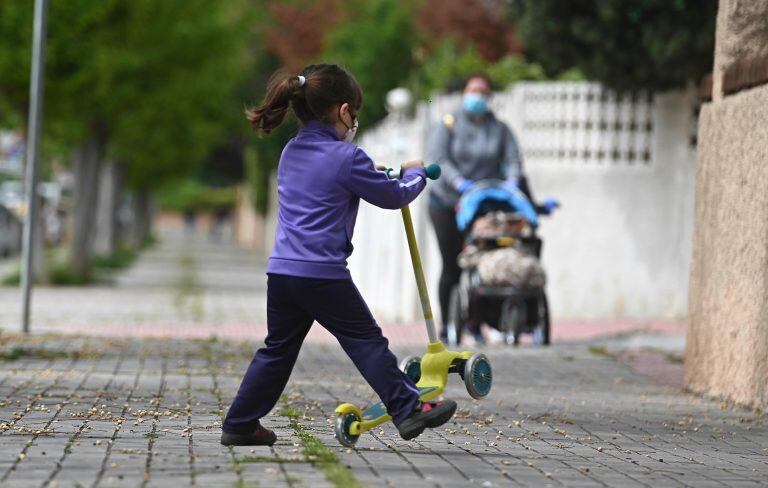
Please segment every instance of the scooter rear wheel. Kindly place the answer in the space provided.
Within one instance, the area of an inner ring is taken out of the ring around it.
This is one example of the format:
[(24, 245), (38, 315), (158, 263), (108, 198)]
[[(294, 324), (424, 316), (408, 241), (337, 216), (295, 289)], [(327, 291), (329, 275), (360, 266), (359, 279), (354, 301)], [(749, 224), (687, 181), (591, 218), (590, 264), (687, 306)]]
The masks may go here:
[(491, 364), (487, 357), (481, 353), (475, 353), (466, 362), (464, 366), (464, 373), (463, 377), (466, 388), (471, 397), (478, 399), (482, 399), (490, 393), (492, 385), (492, 371)]
[(343, 446), (351, 448), (354, 447), (360, 436), (351, 434), (350, 429), (353, 422), (361, 420), (356, 413), (337, 414), (335, 421), (335, 437)]

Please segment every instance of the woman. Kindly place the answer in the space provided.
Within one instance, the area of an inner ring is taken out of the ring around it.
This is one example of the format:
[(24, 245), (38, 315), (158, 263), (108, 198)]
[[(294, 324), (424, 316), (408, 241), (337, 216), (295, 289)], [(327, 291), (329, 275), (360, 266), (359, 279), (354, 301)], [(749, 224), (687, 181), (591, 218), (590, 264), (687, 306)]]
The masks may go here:
[(442, 166), (443, 176), (430, 188), (429, 201), (429, 212), (436, 234), (443, 263), (439, 286), (439, 298), (442, 318), (441, 339), (445, 341), (447, 337), (447, 322), (449, 318), (449, 304), (451, 291), (459, 281), (461, 271), (456, 260), (461, 250), (463, 237), (457, 227), (455, 209), (461, 195), (472, 186), (474, 182), (486, 179), (506, 179), (512, 186), (522, 182), (522, 162), (517, 142), (509, 127), (493, 115), (487, 104), (492, 93), (491, 80), (485, 74), (476, 74), (469, 77), (464, 85), (461, 109), (453, 114), (446, 115), (433, 132), (429, 142), (427, 160), (438, 162)]

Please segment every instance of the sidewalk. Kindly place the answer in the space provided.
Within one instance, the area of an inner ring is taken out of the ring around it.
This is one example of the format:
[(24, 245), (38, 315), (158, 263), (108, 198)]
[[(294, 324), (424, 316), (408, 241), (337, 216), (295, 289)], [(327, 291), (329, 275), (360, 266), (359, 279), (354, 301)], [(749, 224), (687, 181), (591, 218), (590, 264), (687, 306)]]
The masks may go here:
[[(213, 242), (206, 235), (186, 236), (180, 231), (172, 229), (162, 232), (160, 243), (141, 254), (136, 263), (111, 286), (71, 287), (36, 287), (33, 296), (33, 330), (51, 332), (74, 332), (102, 335), (133, 336), (145, 329), (150, 334), (164, 331), (166, 336), (186, 331), (193, 337), (209, 337), (219, 327), (231, 327), (265, 323), (264, 299), (265, 295), (264, 264), (252, 255), (229, 242)], [(18, 288), (0, 287), (0, 330), (18, 330), (20, 294)]]
[[(0, 380), (0, 485), (12, 487), (41, 486), (335, 486), (353, 486), (352, 477), (364, 486), (763, 486), (768, 478), (768, 418), (656, 385), (606, 356), (590, 353), (582, 346), (488, 349), (494, 368), (494, 391), (486, 401), (471, 401), (458, 377), (453, 377), (446, 395), (458, 401), (460, 409), (453, 421), (410, 442), (401, 441), (391, 423), (361, 437), (356, 449), (342, 449), (333, 437), (331, 422), (334, 407), (343, 400), (365, 405), (374, 396), (337, 345), (306, 344), (283, 401), (264, 421), (278, 432), (279, 442), (272, 448), (224, 448), (218, 444), (220, 422), (252, 353), (253, 344), (186, 340), (164, 341), (5, 336), (4, 362)], [(420, 348), (398, 349), (399, 355), (419, 352)]]

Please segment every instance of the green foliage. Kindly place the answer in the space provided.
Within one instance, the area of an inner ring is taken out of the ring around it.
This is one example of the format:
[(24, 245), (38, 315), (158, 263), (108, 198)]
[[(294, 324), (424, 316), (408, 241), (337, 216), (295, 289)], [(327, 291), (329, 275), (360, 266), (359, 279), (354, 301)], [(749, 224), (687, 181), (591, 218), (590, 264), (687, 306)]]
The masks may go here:
[(137, 252), (129, 246), (124, 245), (120, 245), (115, 253), (111, 254), (100, 254), (94, 255), (91, 259), (91, 264), (94, 269), (99, 270), (108, 270), (115, 271), (128, 268), (135, 260), (137, 256)]
[[(134, 188), (153, 189), (168, 179), (191, 173), (232, 128), (243, 105), (233, 94), (248, 72), (249, 58), (247, 52), (251, 11), (248, 0), (99, 0), (58, 0), (50, 3), (47, 43), (44, 146), (49, 155), (57, 155), (66, 160), (72, 147), (97, 134), (106, 144), (107, 156), (124, 163), (128, 183)], [(0, 5), (0, 122), (20, 126), (27, 107), (33, 3), (23, 0), (4, 0)]]
[(356, 76), (364, 91), (364, 105), (360, 115), (361, 125), (370, 126), (386, 115), (385, 98), (388, 91), (400, 85), (408, 76), (413, 66), (413, 51), (416, 41), (414, 19), (416, 15), (416, 1), (378, 0), (356, 0), (346, 4), (351, 17), (330, 31), (326, 37), (326, 48), (322, 58), (327, 62), (336, 63), (346, 67)]
[(587, 78), (599, 81), (612, 89), (622, 92), (646, 90), (659, 91), (683, 87), (689, 82), (698, 80), (712, 68), (714, 33), (717, 4), (716, 0), (595, 0), (576, 2), (564, 2), (556, 0), (522, 0), (516, 3), (519, 32), (532, 57), (543, 65), (549, 74), (558, 73), (575, 67), (582, 71)]
[(160, 193), (158, 200), (161, 209), (178, 212), (195, 211), (200, 212), (213, 211), (219, 208), (234, 206), (237, 196), (237, 191), (236, 187), (215, 188), (206, 186), (193, 178), (166, 185)]
[(412, 75), (409, 84), (417, 98), (426, 98), (433, 93), (447, 89), (457, 89), (468, 74), (484, 71), (488, 64), (479, 55), (473, 45), (459, 46), (458, 42), (451, 38), (446, 38), (431, 52), (425, 55), (420, 66)]
[(4, 1), (0, 2), (0, 61), (0, 126), (17, 128), (23, 124), (23, 119), (22, 115), (25, 111), (28, 98), (32, 32), (33, 2), (15, 1)]
[(121, 78), (133, 82), (117, 84), (120, 89), (114, 96), (132, 109), (116, 119), (112, 148), (117, 159), (130, 161), (126, 175), (130, 185), (141, 188), (156, 188), (164, 182), (195, 171), (202, 161), (241, 120), (242, 102), (234, 96), (235, 90), (243, 81), (248, 69), (247, 40), (247, 23), (251, 17), (245, 1), (173, 0), (132, 0), (130, 17), (124, 32), (125, 42), (135, 57), (125, 58), (121, 67)]
[(17, 286), (20, 284), (21, 276), (21, 272), (18, 267), (17, 269), (2, 277), (0, 281), (0, 285), (5, 286)]
[(67, 262), (56, 262), (50, 267), (49, 276), (51, 284), (61, 286), (83, 286), (89, 284), (93, 278), (91, 273), (86, 274), (76, 271), (71, 264)]
[(466, 77), (473, 73), (484, 72), (488, 74), (499, 89), (503, 89), (515, 82), (527, 80), (545, 80), (547, 76), (542, 67), (535, 63), (531, 63), (521, 56), (517, 55), (508, 55), (493, 63), (489, 63), (482, 58), (472, 44), (459, 45), (457, 41), (451, 38), (446, 38), (436, 46), (434, 50), (426, 56), (419, 68), (412, 73), (409, 85), (418, 98), (427, 98), (433, 93), (445, 90), (460, 90)]
[(141, 243), (139, 247), (140, 250), (145, 250), (150, 248), (154, 246), (159, 242), (159, 238), (154, 234), (150, 232), (149, 234), (145, 236)]

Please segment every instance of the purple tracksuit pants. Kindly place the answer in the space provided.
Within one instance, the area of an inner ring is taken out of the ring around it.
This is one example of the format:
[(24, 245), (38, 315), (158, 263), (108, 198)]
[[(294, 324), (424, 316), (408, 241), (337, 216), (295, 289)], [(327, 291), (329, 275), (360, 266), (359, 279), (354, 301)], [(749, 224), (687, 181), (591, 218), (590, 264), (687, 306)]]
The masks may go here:
[(320, 279), (268, 274), (267, 314), (268, 332), (264, 347), (257, 351), (248, 368), (223, 424), (223, 430), (228, 433), (243, 434), (252, 432), (260, 419), (274, 407), (285, 387), (298, 356), (303, 340), (315, 320), (334, 335), (360, 372), (383, 402), (396, 425), (409, 416), (417, 406), (419, 394), (412, 381), (398, 369), (397, 359), (389, 349), (388, 342), (351, 279)]

